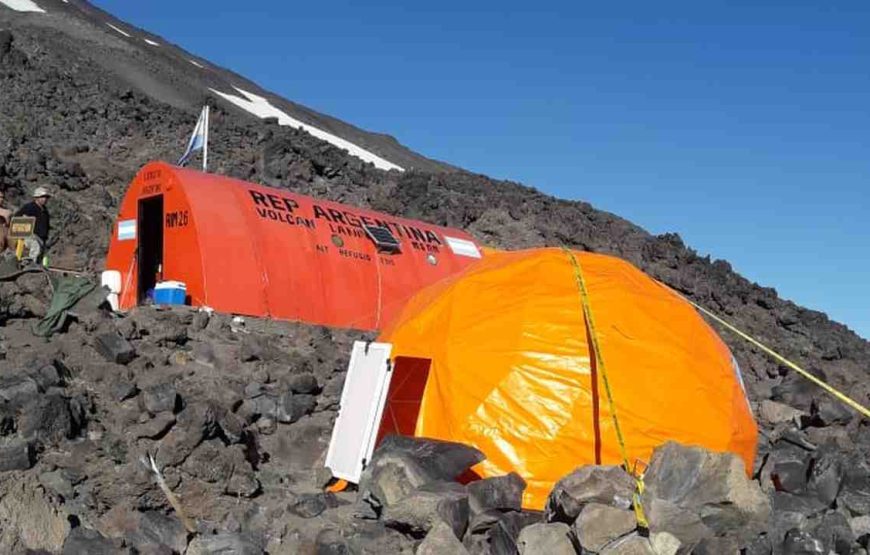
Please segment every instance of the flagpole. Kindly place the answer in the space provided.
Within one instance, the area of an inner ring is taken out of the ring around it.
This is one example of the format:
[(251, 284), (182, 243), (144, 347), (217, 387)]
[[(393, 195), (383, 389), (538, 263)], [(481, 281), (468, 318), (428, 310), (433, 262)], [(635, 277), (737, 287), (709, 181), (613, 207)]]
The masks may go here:
[(204, 108), (204, 134), (203, 157), (203, 172), (207, 172), (208, 160), (208, 150), (209, 128), (210, 107), (207, 104)]

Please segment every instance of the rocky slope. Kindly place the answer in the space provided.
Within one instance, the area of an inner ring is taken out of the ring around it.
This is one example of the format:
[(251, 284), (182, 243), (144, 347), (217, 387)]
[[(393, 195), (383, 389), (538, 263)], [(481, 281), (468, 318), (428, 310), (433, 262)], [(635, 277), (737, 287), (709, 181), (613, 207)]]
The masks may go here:
[(112, 75), (118, 82), (155, 100), (183, 110), (198, 108), (207, 94), (220, 98), (237, 113), (252, 117), (254, 113), (279, 117), (294, 128), (310, 126), (314, 133), (338, 142), (344, 142), (382, 169), (397, 168), (442, 171), (452, 169), (448, 164), (431, 160), (406, 148), (389, 135), (369, 132), (271, 93), (242, 76), (213, 64), (153, 34), (118, 19), (83, 0), (41, 0), (35, 4), (42, 12), (16, 11), (8, 8), (23, 0), (0, 2), (0, 24), (14, 28), (25, 28), (53, 38), (53, 48), (61, 48), (79, 64), (86, 64), (103, 73)]
[[(229, 542), (253, 538), (249, 553), (276, 544), (290, 552), (395, 552), (413, 550), (420, 537), (403, 527), (354, 517), (355, 495), (317, 496), (322, 478), (317, 471), (333, 417), (348, 346), (358, 333), (252, 320), (242, 329), (223, 316), (142, 310), (120, 320), (98, 311), (85, 314), (64, 333), (47, 342), (32, 335), (29, 327), (45, 310), (50, 295), (42, 275), (27, 275), (0, 285), (1, 466), (0, 551), (35, 549), (60, 550), (65, 542), (86, 542), (93, 529), (113, 540), (112, 549), (161, 544), (183, 552), (188, 539), (141, 459), (154, 451), (170, 486), (179, 492), (202, 537), (219, 530)], [(15, 205), (37, 184), (49, 184), (60, 192), (51, 204), (57, 233), (51, 256), (56, 265), (99, 271), (110, 227), (124, 188), (144, 161), (177, 158), (196, 119), (196, 106), (209, 99), (215, 107), (211, 133), (213, 171), (310, 194), (467, 229), (485, 243), (501, 247), (563, 245), (619, 255), (718, 313), (867, 405), (870, 344), (819, 312), (799, 307), (736, 274), (728, 263), (699, 256), (674, 235), (653, 236), (624, 220), (583, 203), (558, 200), (521, 185), (422, 164), (424, 170), (382, 171), (303, 131), (258, 120), (205, 91), (178, 103), (137, 82), (145, 77), (112, 67), (106, 60), (136, 58), (138, 67), (167, 64), (128, 45), (125, 37), (112, 41), (88, 19), (65, 20), (51, 10), (68, 9), (53, 0), (43, 2), (49, 14), (18, 14), (0, 5), (0, 185)], [(870, 443), (867, 422), (761, 353), (723, 331), (740, 364), (762, 431), (755, 476), (772, 503), (773, 514), (752, 553), (850, 553), (865, 541), (870, 513), (870, 470), (862, 455)], [(137, 356), (99, 355), (97, 338), (118, 333), (127, 340)], [(183, 83), (177, 89), (204, 91)]]

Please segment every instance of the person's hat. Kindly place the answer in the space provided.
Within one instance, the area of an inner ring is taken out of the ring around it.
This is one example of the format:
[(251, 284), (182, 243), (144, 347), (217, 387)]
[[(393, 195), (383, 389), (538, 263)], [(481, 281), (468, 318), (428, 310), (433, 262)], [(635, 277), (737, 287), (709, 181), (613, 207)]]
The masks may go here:
[(48, 188), (40, 186), (36, 188), (33, 192), (32, 196), (33, 198), (48, 197), (52, 196)]

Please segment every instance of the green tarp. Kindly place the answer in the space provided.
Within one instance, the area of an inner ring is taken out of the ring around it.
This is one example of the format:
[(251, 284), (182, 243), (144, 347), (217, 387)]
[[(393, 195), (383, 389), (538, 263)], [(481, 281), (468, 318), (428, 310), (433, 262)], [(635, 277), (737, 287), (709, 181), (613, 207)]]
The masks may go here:
[[(32, 327), (34, 334), (45, 337), (49, 336), (63, 328), (66, 323), (69, 311), (85, 298), (97, 290), (97, 285), (85, 277), (64, 277), (59, 279), (51, 278), (54, 292), (51, 304), (45, 317)], [(97, 293), (102, 294), (102, 300), (105, 300), (105, 293), (100, 289)]]

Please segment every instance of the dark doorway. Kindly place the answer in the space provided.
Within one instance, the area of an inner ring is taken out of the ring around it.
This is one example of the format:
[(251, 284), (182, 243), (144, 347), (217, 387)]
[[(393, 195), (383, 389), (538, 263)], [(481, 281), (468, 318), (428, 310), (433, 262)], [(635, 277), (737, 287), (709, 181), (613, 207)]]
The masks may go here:
[(428, 379), (432, 360), (427, 359), (408, 357), (396, 357), (395, 362), (378, 434), (375, 445), (377, 446), (384, 437), (391, 434), (410, 436), (414, 435), (423, 397)]
[(163, 196), (159, 195), (139, 200), (138, 207), (138, 276), (137, 301), (139, 305), (145, 301), (148, 291), (154, 288), (158, 279), (158, 274), (162, 270), (163, 254)]

